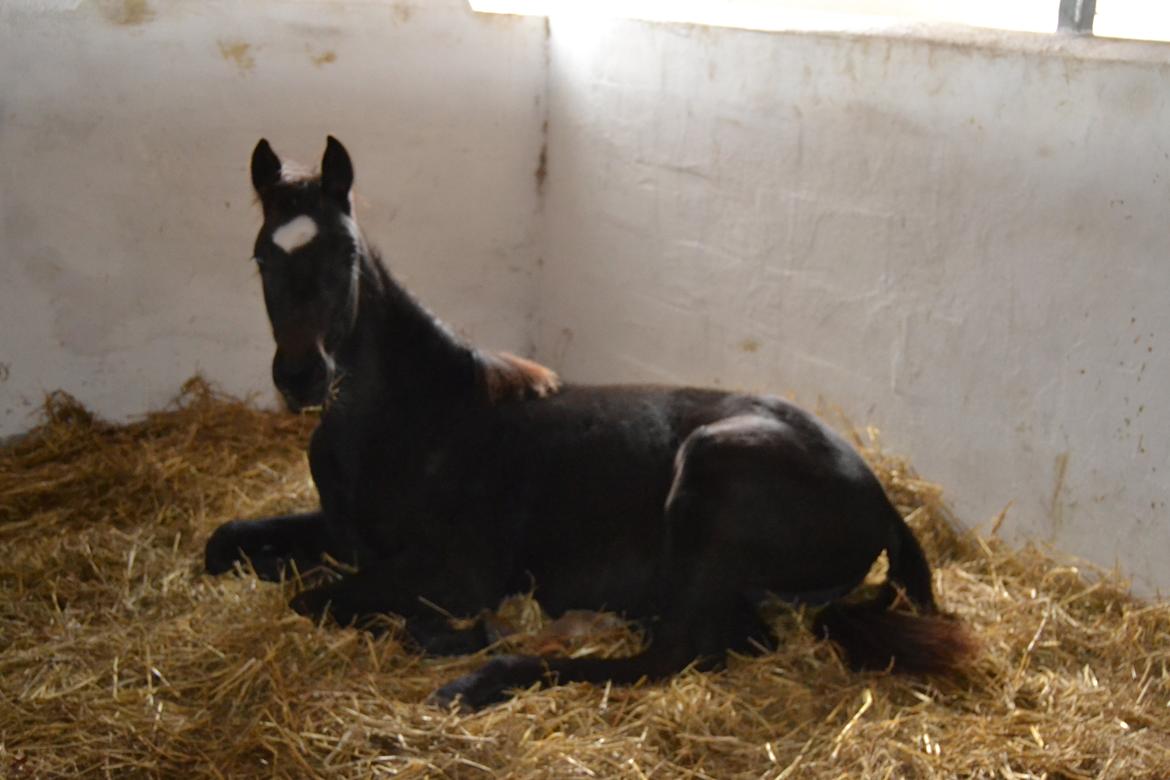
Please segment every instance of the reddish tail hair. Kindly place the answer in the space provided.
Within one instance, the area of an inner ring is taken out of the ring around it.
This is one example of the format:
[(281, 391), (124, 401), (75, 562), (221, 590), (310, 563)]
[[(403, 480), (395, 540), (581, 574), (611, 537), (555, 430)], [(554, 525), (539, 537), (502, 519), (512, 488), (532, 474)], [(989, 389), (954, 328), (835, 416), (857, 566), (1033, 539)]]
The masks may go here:
[(936, 674), (956, 673), (966, 667), (977, 653), (977, 643), (963, 624), (954, 617), (938, 612), (932, 591), (930, 569), (920, 545), (908, 526), (898, 516), (894, 536), (887, 551), (890, 561), (888, 580), (876, 596), (865, 602), (829, 604), (816, 618), (814, 629), (818, 636), (828, 638), (841, 649), (850, 665), (856, 669), (891, 669), (897, 672)]
[(951, 616), (940, 614), (918, 614), (882, 604), (886, 599), (880, 597), (872, 601), (858, 604), (834, 604), (825, 608), (817, 618), (814, 631), (838, 645), (852, 668), (926, 674), (951, 674), (962, 670), (976, 655), (977, 645), (963, 624)]

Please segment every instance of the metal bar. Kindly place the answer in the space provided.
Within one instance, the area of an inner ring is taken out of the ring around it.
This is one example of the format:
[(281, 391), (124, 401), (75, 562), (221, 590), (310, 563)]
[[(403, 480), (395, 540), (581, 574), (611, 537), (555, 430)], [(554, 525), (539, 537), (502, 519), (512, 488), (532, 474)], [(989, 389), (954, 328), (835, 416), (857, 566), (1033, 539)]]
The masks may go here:
[(1077, 34), (1092, 34), (1096, 0), (1061, 0), (1058, 19), (1058, 30), (1061, 32)]

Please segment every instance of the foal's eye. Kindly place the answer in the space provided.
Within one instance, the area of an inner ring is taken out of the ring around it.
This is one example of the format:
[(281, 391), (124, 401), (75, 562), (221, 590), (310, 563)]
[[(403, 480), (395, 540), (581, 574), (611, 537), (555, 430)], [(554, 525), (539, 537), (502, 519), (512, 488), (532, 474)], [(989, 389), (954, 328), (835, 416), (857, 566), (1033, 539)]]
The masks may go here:
[(251, 259), (254, 264), (259, 268), (263, 268), (264, 264), (264, 260), (259, 256), (253, 256)]

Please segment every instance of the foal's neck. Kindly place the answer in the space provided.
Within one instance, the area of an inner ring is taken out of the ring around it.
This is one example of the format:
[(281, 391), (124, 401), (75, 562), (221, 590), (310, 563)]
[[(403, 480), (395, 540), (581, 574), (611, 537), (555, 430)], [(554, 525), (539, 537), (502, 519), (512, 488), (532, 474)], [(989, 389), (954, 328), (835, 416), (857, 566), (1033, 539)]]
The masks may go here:
[(358, 345), (357, 354), (351, 357), (344, 369), (357, 384), (374, 393), (380, 403), (384, 405), (409, 403), (413, 414), (420, 414), (419, 401), (449, 401), (472, 396), (475, 383), (475, 351), (422, 306), (412, 295), (394, 280), (375, 254), (361, 259), (364, 265), (360, 280), (358, 316), (353, 336)]
[(377, 255), (372, 252), (361, 259), (358, 318), (341, 369), (350, 375), (345, 382), (351, 386), (346, 395), (355, 395), (392, 415), (424, 417), (430, 412), (444, 414), (452, 405), (491, 406), (502, 403), (547, 397), (559, 389), (559, 379), (553, 371), (528, 360), (506, 353), (495, 353), (475, 348), (456, 335), (393, 279)]

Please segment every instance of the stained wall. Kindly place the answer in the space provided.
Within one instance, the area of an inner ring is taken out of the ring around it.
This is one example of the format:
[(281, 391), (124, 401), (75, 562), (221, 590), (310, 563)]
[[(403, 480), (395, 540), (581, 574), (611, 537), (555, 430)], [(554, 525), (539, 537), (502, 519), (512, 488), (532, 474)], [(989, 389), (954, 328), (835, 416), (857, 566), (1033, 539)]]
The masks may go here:
[(965, 523), (985, 523), (1010, 504), (1002, 533), (1046, 542), (1109, 567), (1118, 561), (1143, 589), (1170, 588), (1170, 411), (1165, 400), (1170, 369), (1170, 47), (992, 34), (958, 37), (800, 35), (621, 21), (561, 25), (553, 20), (550, 150), (538, 353), (573, 379), (685, 382), (790, 394), (811, 406), (838, 407), (857, 425), (877, 425), (888, 448), (910, 455), (925, 475), (944, 484)]
[(461, 0), (410, 2), (163, 0), (76, 1), (11, 0), (0, 9), (0, 436), (25, 430), (45, 391), (63, 387), (103, 415), (119, 420), (165, 404), (191, 374), (199, 370), (234, 394), (255, 393), (264, 402), (274, 399), (268, 372), (272, 348), (256, 275), (249, 259), (259, 218), (246, 170), (252, 147), (264, 135), (282, 155), (315, 165), (328, 132), (343, 140), (356, 162), (357, 217), (398, 274), (458, 329), (498, 347), (531, 352), (531, 320), (536, 298), (537, 170), (544, 108), (546, 35), (543, 19), (475, 15)]

